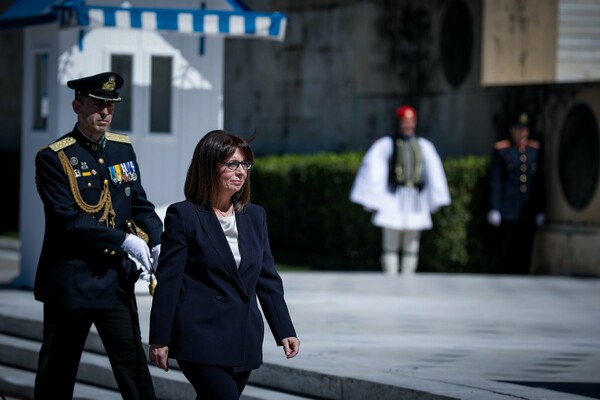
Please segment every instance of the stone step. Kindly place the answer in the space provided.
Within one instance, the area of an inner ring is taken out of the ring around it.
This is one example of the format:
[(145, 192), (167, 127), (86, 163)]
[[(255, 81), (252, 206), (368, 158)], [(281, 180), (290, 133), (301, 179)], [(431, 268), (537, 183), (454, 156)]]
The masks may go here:
[[(22, 399), (32, 399), (34, 390), (33, 383), (35, 379), (35, 373), (30, 371), (4, 365), (0, 365), (0, 393), (8, 397)], [(73, 400), (118, 400), (123, 399), (118, 392), (77, 382), (75, 386)]]
[[(28, 398), (32, 398), (38, 352), (40, 347), (40, 341), (0, 333), (0, 366), (14, 370), (10, 375), (16, 377), (13, 379), (0, 381), (0, 393), (10, 393)], [(82, 355), (77, 377), (78, 385), (82, 396), (86, 396), (91, 393), (89, 399), (104, 399), (121, 398), (117, 391), (117, 386), (109, 362), (105, 355), (85, 351)], [(180, 371), (173, 367), (167, 372), (150, 365), (151, 372), (156, 393), (158, 398), (168, 400), (182, 400), (196, 397), (192, 387)], [(276, 389), (271, 389), (250, 385), (245, 390), (242, 399), (249, 400), (301, 400), (310, 398), (287, 394)], [(26, 336), (37, 336), (29, 331), (25, 332), (21, 331)]]

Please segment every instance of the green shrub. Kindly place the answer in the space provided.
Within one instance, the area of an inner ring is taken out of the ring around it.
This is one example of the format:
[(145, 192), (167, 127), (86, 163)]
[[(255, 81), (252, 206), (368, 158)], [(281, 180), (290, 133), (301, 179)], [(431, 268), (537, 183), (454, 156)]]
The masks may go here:
[[(343, 270), (379, 270), (379, 260), (381, 241), (381, 231), (370, 223), (370, 214), (348, 199), (349, 193), (364, 152), (353, 152), (341, 154), (324, 153), (309, 155), (292, 155), (257, 157), (256, 166), (252, 171), (252, 201), (266, 208), (272, 250), (278, 262), (294, 265), (308, 265), (314, 269)], [(424, 232), (421, 247), (420, 269), (435, 271), (478, 271), (486, 253), (485, 235), (478, 231), (485, 228), (486, 189), (484, 183), (488, 160), (484, 158), (468, 157), (445, 160), (444, 165), (448, 179), (452, 198), (452, 205), (444, 208), (434, 215), (434, 230)]]
[(280, 262), (308, 264), (315, 268), (338, 269), (368, 269), (377, 267), (375, 259), (378, 257), (380, 240), (377, 229), (370, 224), (369, 217), (358, 205), (349, 202), (348, 195), (356, 172), (363, 156), (357, 153), (333, 154), (322, 153), (308, 156), (288, 155), (257, 158), (252, 174), (252, 193), (253, 201), (265, 207), (267, 211), (272, 251)]
[(491, 231), (486, 221), (488, 201), (487, 174), (489, 163), (489, 158), (468, 156), (463, 158), (447, 159), (443, 161), (444, 168), (448, 182), (452, 203), (433, 215), (434, 228), (423, 233), (421, 244), (421, 253), (420, 267), (427, 270), (450, 272), (491, 272), (489, 249)]

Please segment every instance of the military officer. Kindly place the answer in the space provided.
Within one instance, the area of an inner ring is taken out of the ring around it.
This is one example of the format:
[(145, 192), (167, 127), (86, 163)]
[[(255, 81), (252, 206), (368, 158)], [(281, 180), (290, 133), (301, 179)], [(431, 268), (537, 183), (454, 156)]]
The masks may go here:
[(501, 140), (494, 145), (490, 174), (490, 209), (487, 216), (488, 222), (493, 226), (499, 228), (497, 232), (499, 236), (497, 252), (499, 272), (522, 274), (527, 274), (530, 269), (531, 250), (535, 228), (544, 222), (545, 199), (542, 166), (543, 158), (540, 152), (540, 143), (529, 138), (529, 117), (527, 113), (521, 111), (511, 120), (510, 131), (510, 139)]
[(141, 340), (134, 286), (142, 270), (151, 273), (159, 255), (162, 224), (141, 183), (141, 174), (129, 136), (108, 132), (117, 101), (121, 101), (118, 91), (125, 82), (117, 73), (107, 72), (67, 82), (67, 86), (75, 91), (72, 107), (78, 119), (73, 130), (37, 153), (36, 160), (36, 185), (44, 206), (45, 233), (34, 286), (35, 298), (44, 303), (44, 327), (35, 386), (35, 399), (72, 399), (77, 372), (85, 341), (92, 324), (96, 327), (107, 352), (119, 390), (124, 399), (154, 399), (155, 395)]

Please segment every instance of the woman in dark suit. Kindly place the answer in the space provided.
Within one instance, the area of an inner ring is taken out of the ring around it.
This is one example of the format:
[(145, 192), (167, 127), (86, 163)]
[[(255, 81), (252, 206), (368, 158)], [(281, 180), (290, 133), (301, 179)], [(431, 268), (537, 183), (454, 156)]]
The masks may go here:
[(199, 399), (217, 399), (230, 400), (239, 398), (253, 369), (257, 369), (262, 362), (263, 320), (257, 304), (257, 297), (277, 345), (282, 346), (287, 359), (297, 355), (300, 345), (284, 299), (283, 283), (275, 268), (269, 245), (265, 212), (263, 208), (250, 203), (250, 172), (254, 159), (253, 153), (246, 141), (226, 131), (216, 130), (205, 135), (196, 146), (186, 178), (184, 190), (186, 200), (170, 205), (166, 214), (164, 231), (161, 238), (161, 252), (156, 273), (158, 282), (152, 304), (150, 324), (150, 359), (161, 369), (168, 370), (168, 358), (176, 359), (181, 370), (194, 387)]

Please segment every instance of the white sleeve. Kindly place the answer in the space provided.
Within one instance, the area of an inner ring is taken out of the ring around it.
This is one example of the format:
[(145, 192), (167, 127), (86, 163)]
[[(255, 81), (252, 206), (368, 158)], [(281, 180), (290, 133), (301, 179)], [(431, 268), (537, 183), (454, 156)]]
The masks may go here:
[(418, 138), (419, 142), (425, 164), (425, 189), (429, 206), (432, 213), (436, 211), (442, 206), (449, 205), (451, 201), (447, 181), (441, 160), (433, 144), (425, 138)]
[(389, 159), (391, 155), (393, 140), (389, 137), (382, 137), (375, 142), (368, 150), (363, 159), (354, 181), (350, 194), (351, 201), (371, 210), (375, 210), (380, 209), (381, 199), (387, 190)]

